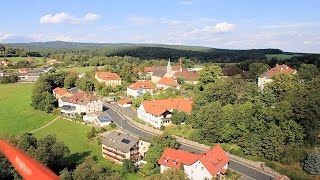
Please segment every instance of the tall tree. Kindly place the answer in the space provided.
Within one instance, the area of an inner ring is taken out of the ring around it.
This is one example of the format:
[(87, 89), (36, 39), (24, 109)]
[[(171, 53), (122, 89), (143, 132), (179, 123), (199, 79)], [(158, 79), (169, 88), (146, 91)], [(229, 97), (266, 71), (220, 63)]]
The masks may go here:
[(268, 65), (264, 63), (256, 62), (249, 65), (249, 74), (251, 79), (257, 80), (258, 78), (259, 77), (270, 68), (269, 65)]
[(300, 68), (299, 69), (298, 74), (300, 78), (305, 80), (308, 81), (312, 80), (314, 78), (319, 75), (319, 70), (316, 65), (310, 64), (302, 64)]
[(204, 68), (204, 69), (199, 72), (199, 81), (203, 83), (204, 84), (206, 84), (214, 82), (221, 76), (222, 76), (222, 70), (220, 66), (212, 64), (213, 65), (209, 65)]

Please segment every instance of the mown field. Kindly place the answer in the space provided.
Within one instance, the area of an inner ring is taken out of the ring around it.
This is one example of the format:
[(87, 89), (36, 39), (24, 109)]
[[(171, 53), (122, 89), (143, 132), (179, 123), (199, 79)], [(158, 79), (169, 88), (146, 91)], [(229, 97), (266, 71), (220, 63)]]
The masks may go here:
[(34, 110), (30, 105), (31, 99), (32, 88), (32, 84), (22, 84), (10, 84), (0, 85), (0, 135), (11, 135), (23, 133), (31, 131), (40, 127), (52, 120), (57, 116), (54, 115), (49, 115), (43, 112)]
[[(43, 112), (34, 110), (30, 105), (32, 89), (33, 84), (22, 84), (18, 83), (16, 84), (10, 84), (0, 85), (0, 136), (10, 135), (14, 135), (29, 132), (43, 126), (57, 117), (56, 115), (47, 114)], [(121, 166), (113, 163), (110, 161), (103, 159), (101, 153), (101, 146), (96, 142), (90, 142), (87, 138), (87, 133), (91, 130), (91, 126), (84, 125), (59, 118), (59, 119), (47, 126), (33, 133), (37, 137), (43, 137), (48, 134), (52, 134), (56, 136), (58, 140), (63, 142), (70, 148), (71, 154), (68, 161), (78, 163), (82, 161), (85, 156), (95, 156), (101, 165), (107, 168), (119, 171), (121, 170)], [(139, 179), (138, 175), (134, 174), (127, 174), (126, 179), (132, 180)]]
[(62, 71), (66, 71), (79, 73), (83, 73), (93, 71), (95, 66), (89, 66), (85, 67), (80, 67), (64, 68), (58, 68), (57, 70), (58, 72)]
[(267, 58), (267, 60), (271, 60), (272, 58), (276, 58), (277, 60), (281, 60), (290, 59), (295, 56), (297, 55), (282, 54), (266, 54)]
[(33, 59), (35, 61), (41, 61), (45, 58), (41, 57), (4, 57), (4, 59), (6, 59), (10, 60), (14, 62), (17, 62), (29, 59)]

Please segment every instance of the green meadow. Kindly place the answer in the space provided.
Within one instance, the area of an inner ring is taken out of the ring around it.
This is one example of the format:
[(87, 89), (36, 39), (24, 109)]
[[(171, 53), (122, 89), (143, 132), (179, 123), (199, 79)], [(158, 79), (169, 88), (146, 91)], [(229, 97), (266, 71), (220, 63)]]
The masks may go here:
[(58, 116), (54, 115), (49, 115), (41, 111), (34, 110), (30, 105), (31, 102), (32, 84), (27, 84), (17, 83), (15, 84), (1, 84), (0, 87), (0, 135), (10, 135), (19, 134), (31, 131), (40, 127), (44, 125), (52, 120)]

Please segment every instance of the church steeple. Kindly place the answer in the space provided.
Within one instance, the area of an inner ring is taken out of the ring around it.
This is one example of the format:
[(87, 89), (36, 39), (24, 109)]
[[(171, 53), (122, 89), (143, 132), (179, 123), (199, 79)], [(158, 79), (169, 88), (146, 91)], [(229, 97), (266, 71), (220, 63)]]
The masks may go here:
[(166, 69), (167, 74), (168, 73), (171, 73), (172, 72), (172, 68), (171, 64), (170, 59), (169, 59)]

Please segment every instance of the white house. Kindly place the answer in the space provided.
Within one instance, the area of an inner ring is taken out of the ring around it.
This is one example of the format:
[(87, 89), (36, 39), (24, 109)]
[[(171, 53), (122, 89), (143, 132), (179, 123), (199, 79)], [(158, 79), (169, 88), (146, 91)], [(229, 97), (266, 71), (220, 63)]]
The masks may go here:
[(78, 93), (74, 93), (71, 97), (63, 97), (58, 100), (59, 107), (61, 108), (61, 111), (63, 115), (72, 117), (76, 114), (84, 113), (87, 114), (99, 112), (103, 112), (103, 106), (102, 101), (91, 95), (86, 94), (82, 92)]
[(127, 107), (131, 107), (132, 103), (131, 99), (124, 99), (120, 100), (117, 102), (119, 106), (124, 107), (124, 108)]
[(206, 152), (202, 154), (195, 154), (180, 150), (168, 148), (164, 151), (158, 162), (160, 165), (160, 172), (162, 173), (168, 169), (172, 168), (173, 169), (180, 169), (180, 166), (183, 166), (184, 171), (187, 175), (189, 179), (194, 180), (198, 180), (218, 178), (222, 175), (225, 174), (228, 167), (229, 158), (220, 146), (221, 145), (216, 145)]
[(137, 111), (138, 118), (139, 118), (157, 128), (159, 128), (163, 125), (165, 126), (171, 124), (171, 115), (173, 110), (175, 109), (183, 112), (190, 113), (191, 113), (192, 109), (192, 101), (188, 99), (180, 98), (169, 98), (171, 99), (166, 99), (150, 101), (143, 101), (139, 107)]
[(272, 79), (275, 75), (282, 74), (295, 74), (297, 71), (284, 64), (280, 65), (276, 65), (276, 67), (270, 69), (265, 72), (262, 76), (258, 78), (258, 87), (262, 90), (263, 90), (266, 84), (271, 82), (274, 80)]
[(129, 96), (138, 97), (147, 92), (148, 92), (152, 93), (155, 87), (154, 86), (152, 83), (145, 81), (140, 81), (136, 82), (132, 84), (127, 87), (127, 95)]

